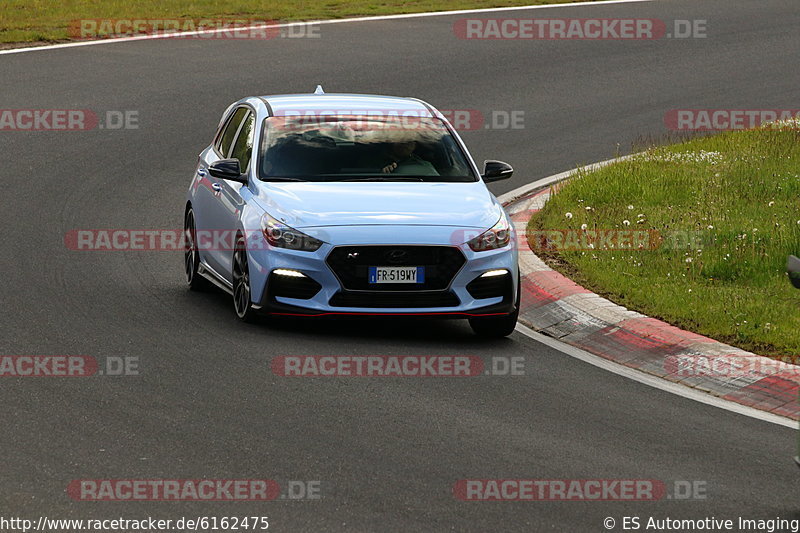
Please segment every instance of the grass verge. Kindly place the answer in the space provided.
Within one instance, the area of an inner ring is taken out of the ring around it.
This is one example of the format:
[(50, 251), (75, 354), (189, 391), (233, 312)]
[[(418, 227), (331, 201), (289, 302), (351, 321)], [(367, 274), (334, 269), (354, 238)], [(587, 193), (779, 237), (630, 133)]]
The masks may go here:
[(703, 137), (670, 146), (652, 147), (639, 156), (595, 171), (580, 174), (565, 184), (529, 222), (528, 237), (532, 248), (555, 268), (591, 290), (633, 310), (756, 353), (792, 360), (800, 354), (800, 292), (792, 288), (785, 273), (787, 255), (800, 252), (800, 129), (794, 124)]
[(0, 15), (0, 43), (55, 42), (69, 40), (68, 28), (71, 21), (86, 19), (198, 19), (243, 18), (283, 21), (316, 20), (360, 16), (368, 16), (450, 10), (563, 3), (569, 1), (590, 2), (595, 0), (416, 0), (409, 1), (395, 0), (329, 0), (325, 1), (291, 0), (126, 0), (4, 0)]

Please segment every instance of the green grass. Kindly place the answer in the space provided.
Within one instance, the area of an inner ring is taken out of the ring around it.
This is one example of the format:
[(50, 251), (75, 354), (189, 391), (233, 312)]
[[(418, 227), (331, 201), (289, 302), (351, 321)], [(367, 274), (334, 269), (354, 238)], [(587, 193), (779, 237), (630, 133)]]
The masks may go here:
[(792, 288), (784, 271), (787, 255), (800, 253), (800, 131), (796, 125), (707, 136), (664, 147), (651, 147), (641, 156), (589, 173), (581, 173), (564, 185), (529, 223), (528, 230), (567, 229), (609, 230), (632, 229), (657, 231), (664, 241), (653, 249), (551, 249), (540, 252), (550, 264), (580, 283), (622, 305), (670, 323), (764, 355), (792, 358), (800, 354), (800, 291)]
[(410, 1), (390, 0), (381, 1), (367, 0), (325, 0), (321, 1), (291, 0), (266, 1), (262, 0), (3, 0), (0, 10), (0, 43), (32, 42), (37, 41), (60, 41), (69, 39), (68, 28), (70, 21), (85, 19), (193, 19), (234, 17), (285, 21), (329, 19), (365, 15), (379, 15), (433, 11), (539, 4), (554, 4), (572, 0), (419, 0)]

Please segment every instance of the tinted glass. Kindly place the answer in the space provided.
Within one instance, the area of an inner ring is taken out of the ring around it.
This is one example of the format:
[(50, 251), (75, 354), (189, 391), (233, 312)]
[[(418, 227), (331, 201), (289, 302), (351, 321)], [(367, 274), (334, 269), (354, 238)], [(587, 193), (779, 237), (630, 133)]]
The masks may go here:
[(218, 143), (217, 148), (224, 158), (228, 155), (231, 145), (241, 123), (245, 115), (248, 111), (246, 108), (239, 108), (234, 113), (227, 123)]
[(270, 117), (265, 122), (265, 133), (262, 137), (259, 175), (262, 180), (300, 179), (311, 181), (393, 181), (471, 182), (478, 181), (459, 145), (441, 120), (429, 117), (326, 116), (319, 117)]
[(253, 142), (253, 133), (254, 117), (251, 112), (245, 120), (241, 130), (234, 144), (230, 157), (239, 160), (243, 172), (247, 169), (251, 158)]

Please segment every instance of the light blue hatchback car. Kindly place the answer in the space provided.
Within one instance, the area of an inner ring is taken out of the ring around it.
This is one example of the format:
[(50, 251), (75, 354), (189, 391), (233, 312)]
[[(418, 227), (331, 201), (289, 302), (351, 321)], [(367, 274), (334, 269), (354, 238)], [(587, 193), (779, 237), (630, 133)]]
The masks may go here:
[(498, 337), (512, 333), (519, 313), (520, 292), (516, 244), (512, 222), (484, 183), (509, 178), (514, 170), (501, 161), (486, 161), (481, 174), (459, 136), (440, 112), (418, 99), (350, 94), (325, 94), (320, 86), (313, 94), (249, 97), (232, 104), (223, 115), (212, 144), (202, 151), (185, 203), (186, 277), (192, 290), (215, 286), (232, 294), (237, 317), (249, 321), (258, 313), (297, 316), (350, 315), (389, 315), (467, 318), (476, 334)]

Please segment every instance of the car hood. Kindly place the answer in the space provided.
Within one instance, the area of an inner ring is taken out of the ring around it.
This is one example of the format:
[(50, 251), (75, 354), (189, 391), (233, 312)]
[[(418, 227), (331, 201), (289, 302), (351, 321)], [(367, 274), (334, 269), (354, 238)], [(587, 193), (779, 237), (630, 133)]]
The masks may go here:
[(460, 183), (398, 182), (331, 182), (323, 183), (301, 182), (261, 182), (255, 199), (270, 215), (295, 228), (355, 225), (421, 225), (487, 229), (495, 224), (501, 216), (502, 208), (482, 182)]

